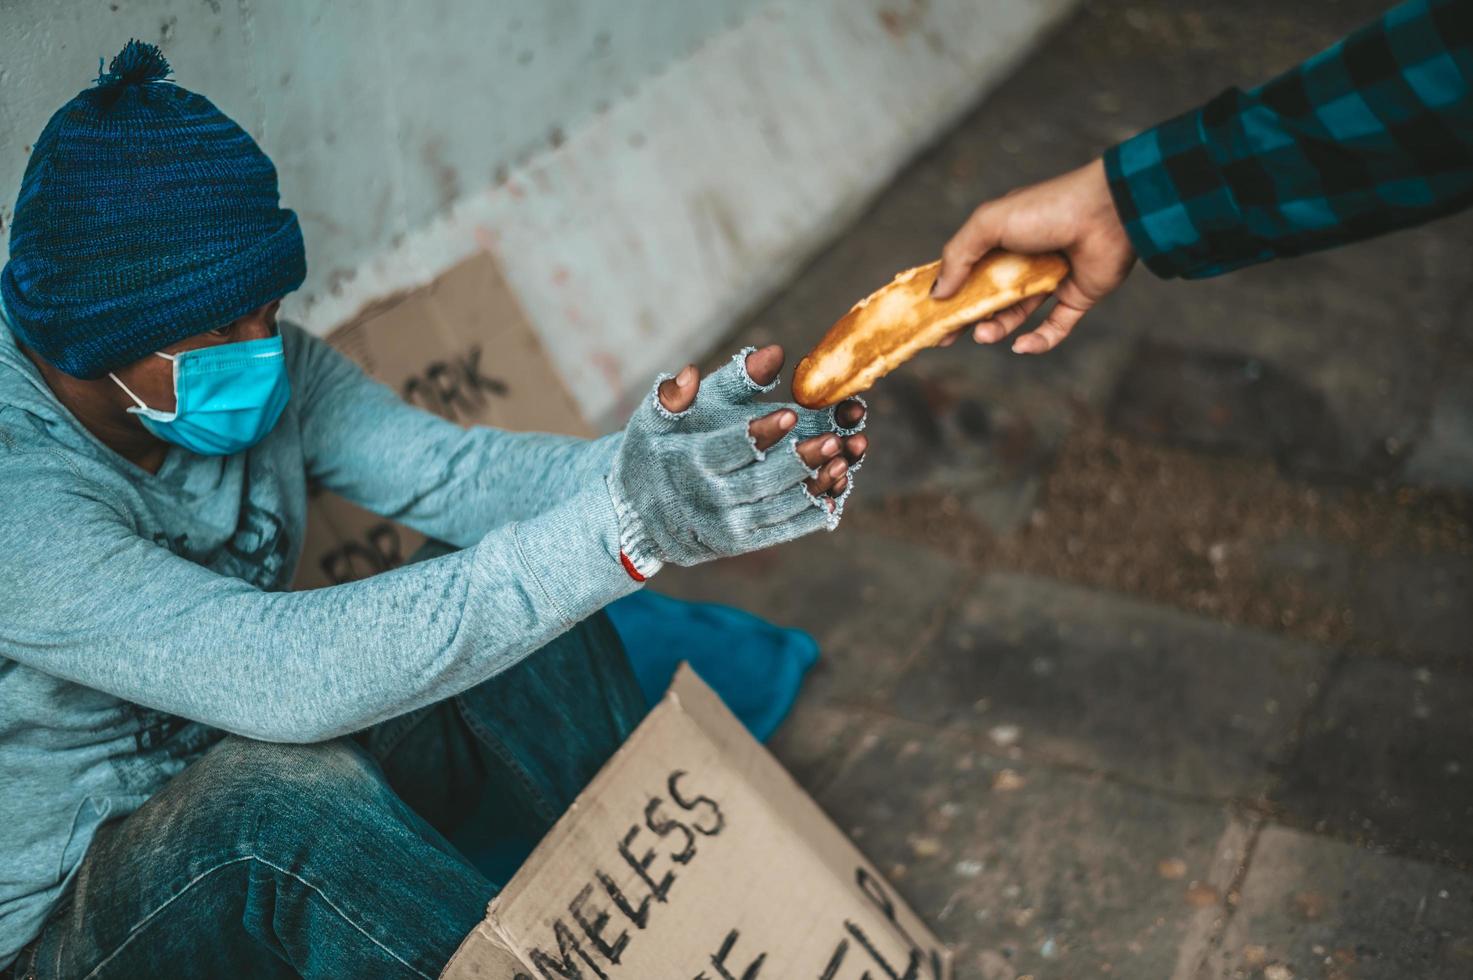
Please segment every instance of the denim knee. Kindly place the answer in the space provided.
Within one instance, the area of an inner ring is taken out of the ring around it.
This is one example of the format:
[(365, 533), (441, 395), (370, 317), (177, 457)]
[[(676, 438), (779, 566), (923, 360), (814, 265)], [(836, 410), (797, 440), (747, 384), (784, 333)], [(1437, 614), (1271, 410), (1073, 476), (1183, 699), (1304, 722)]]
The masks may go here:
[(184, 774), (196, 777), (188, 797), (201, 811), (216, 811), (219, 825), (233, 827), (241, 848), (248, 850), (293, 853), (307, 841), (321, 841), (325, 833), (366, 832), (365, 824), (397, 815), (400, 805), (374, 762), (363, 749), (347, 739), (304, 745), (269, 743), (233, 737), (224, 740), (194, 767), (202, 771)]

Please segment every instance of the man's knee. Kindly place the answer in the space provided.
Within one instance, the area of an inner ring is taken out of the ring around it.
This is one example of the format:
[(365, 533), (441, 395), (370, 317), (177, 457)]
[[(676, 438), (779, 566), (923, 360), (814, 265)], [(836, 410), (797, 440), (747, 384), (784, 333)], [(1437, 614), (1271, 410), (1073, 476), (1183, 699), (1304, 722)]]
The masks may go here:
[(375, 763), (359, 746), (347, 739), (304, 745), (269, 743), (233, 737), (224, 740), (177, 778), (180, 785), (169, 787), (180, 804), (194, 807), (201, 818), (213, 811), (218, 819), (235, 826), (237, 833), (259, 839), (276, 831), (294, 832), (296, 828), (350, 819), (357, 823), (369, 811), (391, 804), (392, 795)]

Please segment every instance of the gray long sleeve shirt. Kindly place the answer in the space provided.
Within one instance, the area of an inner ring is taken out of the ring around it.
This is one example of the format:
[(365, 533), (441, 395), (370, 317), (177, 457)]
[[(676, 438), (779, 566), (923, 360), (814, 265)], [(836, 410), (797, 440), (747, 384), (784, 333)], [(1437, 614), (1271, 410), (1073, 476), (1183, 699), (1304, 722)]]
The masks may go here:
[[(293, 395), (278, 426), (257, 447), (237, 456), (210, 459), (172, 448), (157, 474), (149, 474), (100, 444), (61, 405), (0, 322), (0, 970), (35, 935), (80, 862), (98, 824), (133, 811), (226, 731), (264, 740), (301, 742), (332, 738), (448, 697), (502, 671), (602, 606), (636, 588), (618, 561), (618, 524), (603, 481), (619, 437), (595, 441), (459, 427), (406, 405), (332, 349), (289, 324), (282, 327)], [(301, 553), (308, 481), (465, 550), (355, 583), (300, 594), (286, 591)]]

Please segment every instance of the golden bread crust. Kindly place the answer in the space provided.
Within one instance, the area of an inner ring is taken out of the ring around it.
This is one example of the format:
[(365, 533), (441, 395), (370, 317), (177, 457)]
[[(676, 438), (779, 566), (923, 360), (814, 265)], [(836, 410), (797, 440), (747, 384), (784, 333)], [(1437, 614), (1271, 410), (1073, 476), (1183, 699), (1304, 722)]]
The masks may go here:
[(1031, 296), (1052, 292), (1069, 272), (1068, 262), (1059, 254), (1024, 255), (998, 250), (983, 257), (955, 296), (938, 302), (929, 295), (940, 261), (902, 271), (890, 283), (859, 302), (827, 332), (814, 349), (800, 361), (792, 377), (795, 400), (806, 408), (822, 408), (869, 389), (876, 381), (924, 349), (935, 345), (963, 326), (985, 318)]

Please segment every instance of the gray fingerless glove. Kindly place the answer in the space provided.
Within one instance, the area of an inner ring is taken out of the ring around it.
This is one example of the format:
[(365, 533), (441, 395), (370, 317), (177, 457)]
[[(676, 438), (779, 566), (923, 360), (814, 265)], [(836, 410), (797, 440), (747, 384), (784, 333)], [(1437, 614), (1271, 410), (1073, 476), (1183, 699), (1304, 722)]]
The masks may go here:
[[(749, 346), (738, 352), (717, 371), (702, 381), (696, 403), (678, 416), (689, 426), (704, 432), (750, 419), (755, 396), (773, 391), (780, 383), (780, 378), (761, 386), (751, 378), (745, 367), (746, 357), (758, 348)], [(761, 404), (763, 414), (786, 408), (794, 412), (798, 420), (789, 436), (795, 444), (827, 433), (844, 437), (860, 433), (867, 425), (867, 415), (850, 428), (842, 425), (836, 417), (837, 406), (822, 410), (811, 410), (793, 403), (769, 402)], [(815, 506), (831, 514), (831, 529), (836, 526), (855, 484), (855, 475), (862, 465), (862, 460), (849, 464), (845, 491), (836, 498), (808, 497)], [(673, 417), (655, 398), (655, 410), (664, 416)], [(852, 400), (867, 408), (867, 403), (860, 396), (852, 396)], [(759, 459), (764, 455), (752, 445)]]
[[(622, 556), (632, 572), (644, 579), (665, 564), (690, 565), (767, 548), (821, 529), (833, 529), (838, 519), (825, 502), (810, 495), (803, 482), (817, 474), (799, 458), (793, 433), (765, 452), (759, 451), (748, 431), (750, 422), (779, 406), (751, 404), (754, 395), (768, 389), (746, 378), (742, 356), (701, 383), (695, 405), (685, 412), (671, 413), (659, 403), (659, 380), (633, 414), (606, 482), (619, 520)], [(803, 409), (795, 407), (802, 426)]]

